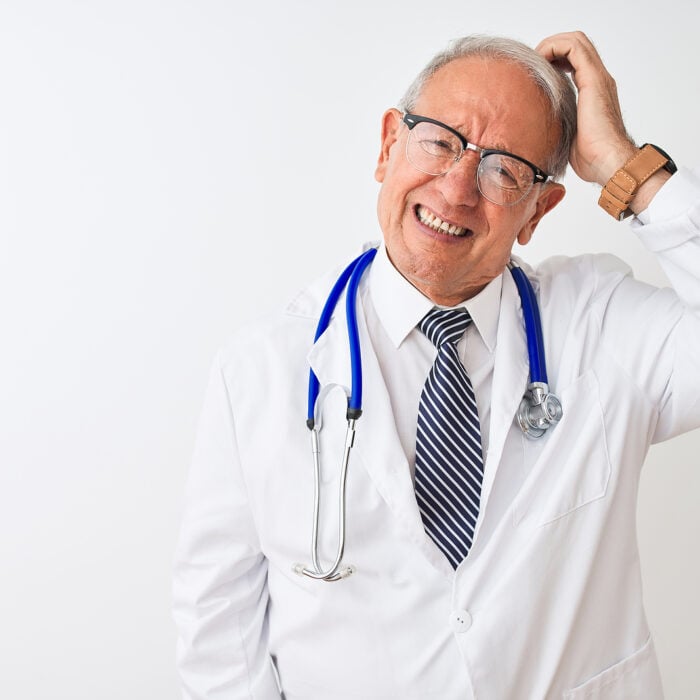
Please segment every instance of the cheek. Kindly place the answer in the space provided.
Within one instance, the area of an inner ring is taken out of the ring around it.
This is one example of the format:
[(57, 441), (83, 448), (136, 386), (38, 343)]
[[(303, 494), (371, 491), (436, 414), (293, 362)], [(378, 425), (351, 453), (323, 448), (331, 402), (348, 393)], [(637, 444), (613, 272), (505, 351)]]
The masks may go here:
[(387, 233), (387, 228), (390, 224), (392, 218), (392, 193), (385, 181), (381, 186), (378, 198), (377, 210), (379, 222), (385, 233)]
[(406, 161), (405, 154), (398, 143), (394, 148), (383, 175), (382, 188), (387, 191), (389, 199), (395, 204), (406, 200), (414, 190), (430, 183), (435, 178), (417, 170)]
[(407, 209), (407, 204), (411, 189), (411, 183), (397, 174), (393, 176), (387, 175), (381, 187), (378, 202), (378, 207), (380, 222), (382, 225), (391, 223), (394, 224), (400, 222)]
[(527, 231), (527, 225), (531, 217), (531, 206), (524, 207), (516, 205), (514, 208), (498, 207), (498, 210), (492, 212), (489, 218), (490, 230), (494, 235), (492, 239), (493, 244), (499, 247), (510, 249), (523, 231)]

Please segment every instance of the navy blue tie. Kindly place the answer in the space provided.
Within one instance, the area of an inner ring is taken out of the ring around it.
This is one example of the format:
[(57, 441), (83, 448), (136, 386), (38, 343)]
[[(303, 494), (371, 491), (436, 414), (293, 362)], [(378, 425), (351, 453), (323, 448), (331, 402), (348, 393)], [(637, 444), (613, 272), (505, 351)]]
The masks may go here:
[(466, 557), (472, 544), (479, 508), (483, 471), (483, 461), (478, 413), (471, 381), (457, 353), (456, 345), (472, 320), (465, 308), (443, 310), (434, 308), (419, 324), (419, 328), (437, 348), (438, 352), (423, 389), (419, 403), (415, 473), (415, 491), (425, 530), (444, 553), (454, 568)]

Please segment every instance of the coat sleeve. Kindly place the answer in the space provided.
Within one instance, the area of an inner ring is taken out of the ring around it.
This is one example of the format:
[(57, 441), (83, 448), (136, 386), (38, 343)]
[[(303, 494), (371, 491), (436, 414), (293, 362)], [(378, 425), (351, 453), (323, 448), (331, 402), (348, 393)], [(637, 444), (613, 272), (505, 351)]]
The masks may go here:
[(624, 369), (636, 368), (642, 378), (642, 390), (656, 405), (658, 420), (653, 438), (656, 443), (700, 426), (700, 171), (682, 170), (667, 182), (640, 220), (633, 220), (632, 227), (644, 245), (654, 254), (669, 280), (671, 288), (657, 289), (641, 284), (620, 284), (610, 302), (610, 309), (624, 309), (624, 313), (612, 313), (607, 320), (606, 336), (613, 339), (612, 343)]
[(261, 700), (279, 699), (280, 695), (267, 646), (266, 608), (268, 603), (267, 563), (261, 551), (239, 463), (234, 418), (219, 358), (213, 367), (201, 417), (186, 491), (183, 521), (175, 559), (173, 591), (173, 611), (178, 633), (177, 660), (184, 700), (231, 700), (242, 698)]

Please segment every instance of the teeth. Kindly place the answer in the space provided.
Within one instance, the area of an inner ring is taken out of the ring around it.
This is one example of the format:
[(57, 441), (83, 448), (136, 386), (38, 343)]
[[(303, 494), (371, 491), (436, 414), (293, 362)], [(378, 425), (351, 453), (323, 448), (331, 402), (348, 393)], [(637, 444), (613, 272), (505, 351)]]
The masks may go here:
[(441, 219), (428, 210), (422, 207), (418, 207), (417, 212), (419, 220), (424, 224), (436, 231), (456, 236), (461, 236), (466, 233), (466, 229), (462, 227), (442, 221)]

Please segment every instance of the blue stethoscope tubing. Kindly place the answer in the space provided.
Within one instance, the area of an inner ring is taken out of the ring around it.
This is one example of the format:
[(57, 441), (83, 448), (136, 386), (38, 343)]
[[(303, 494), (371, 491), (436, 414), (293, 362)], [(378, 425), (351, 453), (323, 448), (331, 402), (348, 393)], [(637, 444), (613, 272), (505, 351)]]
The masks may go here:
[[(377, 248), (370, 248), (352, 261), (343, 271), (334, 285), (323, 308), (313, 341), (316, 342), (325, 331), (329, 324), (340, 297), (347, 285), (346, 304), (346, 315), (351, 361), (351, 393), (348, 401), (347, 418), (359, 418), (361, 414), (362, 396), (362, 375), (361, 354), (356, 307), (357, 291), (360, 280), (366, 268), (370, 265), (377, 253)], [(308, 394), (307, 427), (313, 431), (315, 423), (315, 408), (320, 389), (320, 384), (314, 372), (310, 369)]]
[(341, 295), (346, 288), (346, 316), (351, 362), (351, 390), (346, 411), (347, 429), (340, 475), (338, 509), (338, 541), (334, 562), (325, 569), (321, 564), (318, 551), (321, 471), (319, 427), (316, 420), (315, 413), (320, 391), (320, 382), (311, 368), (309, 375), (308, 404), (306, 425), (310, 429), (314, 470), (314, 495), (311, 554), (312, 568), (297, 563), (292, 567), (295, 572), (313, 579), (331, 582), (350, 576), (354, 571), (354, 566), (341, 566), (345, 545), (346, 501), (345, 494), (350, 453), (354, 443), (355, 425), (362, 412), (362, 373), (361, 352), (356, 310), (358, 286), (364, 272), (376, 255), (378, 249), (370, 248), (355, 259), (345, 268), (334, 285), (322, 310), (314, 339), (315, 343), (327, 328)]
[[(370, 248), (354, 259), (342, 272), (334, 285), (322, 310), (314, 338), (315, 343), (328, 327), (342, 293), (346, 291), (346, 317), (351, 363), (351, 388), (346, 410), (347, 430), (340, 476), (338, 512), (338, 544), (333, 564), (323, 569), (318, 552), (321, 468), (319, 435), (320, 429), (316, 419), (317, 404), (320, 393), (320, 382), (311, 368), (309, 375), (307, 414), (306, 424), (311, 432), (312, 450), (314, 465), (314, 509), (311, 552), (312, 568), (297, 563), (293, 567), (294, 572), (317, 580), (338, 581), (354, 573), (354, 567), (341, 565), (345, 544), (346, 506), (345, 491), (350, 452), (354, 443), (356, 424), (362, 413), (362, 366), (356, 306), (359, 283), (365, 271), (376, 256), (377, 248)], [(556, 396), (549, 392), (541, 320), (535, 292), (527, 276), (512, 259), (508, 265), (520, 296), (528, 350), (530, 380), (516, 416), (516, 421), (527, 437), (538, 438), (562, 418), (562, 407)]]
[[(370, 265), (377, 253), (377, 248), (370, 248), (354, 259), (343, 271), (334, 285), (322, 310), (314, 338), (315, 343), (327, 329), (340, 297), (347, 286), (346, 315), (350, 351), (352, 384), (350, 397), (348, 401), (348, 416), (357, 418), (361, 415), (362, 395), (362, 376), (361, 355), (356, 310), (357, 287), (366, 268)], [(530, 372), (530, 382), (548, 384), (541, 319), (534, 290), (527, 276), (519, 266), (511, 261), (508, 266), (520, 295), (526, 335)], [(308, 392), (307, 417), (307, 425), (311, 430), (315, 423), (314, 415), (316, 403), (320, 390), (320, 384), (314, 372), (310, 369)]]
[(533, 288), (528, 278), (520, 267), (511, 261), (509, 265), (509, 269), (516, 285), (520, 296), (526, 334), (531, 383), (548, 383), (544, 350), (544, 344), (541, 320), (538, 305)]

